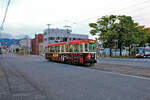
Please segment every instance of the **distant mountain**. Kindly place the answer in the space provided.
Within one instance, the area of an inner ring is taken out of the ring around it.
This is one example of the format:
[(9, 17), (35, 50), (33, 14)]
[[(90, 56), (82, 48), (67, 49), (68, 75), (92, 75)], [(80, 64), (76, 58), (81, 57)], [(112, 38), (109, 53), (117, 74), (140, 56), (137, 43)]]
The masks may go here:
[(0, 35), (0, 39), (7, 39), (5, 38), (10, 39), (19, 39), (24, 38), (28, 35), (19, 34), (15, 34), (5, 33), (1, 33)]
[(0, 36), (0, 38), (5, 38), (10, 39), (14, 38), (11, 34), (7, 33), (1, 33)]

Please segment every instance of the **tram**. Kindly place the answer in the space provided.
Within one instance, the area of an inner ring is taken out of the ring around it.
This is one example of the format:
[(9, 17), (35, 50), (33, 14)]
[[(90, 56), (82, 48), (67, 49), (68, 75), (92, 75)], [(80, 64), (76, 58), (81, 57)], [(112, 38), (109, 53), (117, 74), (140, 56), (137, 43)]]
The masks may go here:
[(96, 41), (92, 40), (71, 40), (73, 41), (62, 42), (51, 44), (46, 45), (45, 50), (46, 48), (45, 58), (49, 60), (54, 61), (66, 63), (73, 64), (88, 65), (88, 66), (92, 64), (96, 63)]

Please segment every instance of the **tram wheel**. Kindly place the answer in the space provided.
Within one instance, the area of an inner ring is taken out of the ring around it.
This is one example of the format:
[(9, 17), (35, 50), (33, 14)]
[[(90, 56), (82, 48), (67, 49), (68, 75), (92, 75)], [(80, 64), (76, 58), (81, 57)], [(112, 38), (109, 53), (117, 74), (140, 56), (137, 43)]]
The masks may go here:
[(88, 62), (87, 61), (84, 65), (88, 67), (92, 66), (90, 65), (92, 64)]

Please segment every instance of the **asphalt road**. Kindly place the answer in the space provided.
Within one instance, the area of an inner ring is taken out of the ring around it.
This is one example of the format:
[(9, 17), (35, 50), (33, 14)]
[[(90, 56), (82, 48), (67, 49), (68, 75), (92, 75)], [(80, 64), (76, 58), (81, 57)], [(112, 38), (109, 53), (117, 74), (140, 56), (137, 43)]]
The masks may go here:
[[(45, 100), (150, 100), (150, 79), (147, 79), (129, 76), (112, 73), (107, 72), (78, 66), (64, 64), (53, 62), (49, 62), (44, 59), (44, 58), (36, 56), (28, 57), (13, 56), (5, 55), (0, 55), (0, 67), (3, 67), (3, 69), (9, 69), (13, 70), (10, 72), (19, 73), (17, 74), (24, 77), (18, 79), (26, 80), (26, 84), (30, 85), (29, 87), (34, 88), (30, 90), (38, 91), (36, 93), (40, 95), (39, 97), (46, 96)], [(27, 98), (29, 99), (13, 99), (16, 100), (41, 100), (39, 99), (31, 99)], [(15, 81), (10, 81), (9, 84), (10, 84)], [(9, 72), (7, 76), (8, 78), (9, 74)], [(9, 81), (9, 78), (6, 80)], [(14, 100), (12, 99), (7, 99), (10, 100)], [(12, 78), (14, 77), (9, 76)], [(40, 99), (43, 100), (45, 99)]]

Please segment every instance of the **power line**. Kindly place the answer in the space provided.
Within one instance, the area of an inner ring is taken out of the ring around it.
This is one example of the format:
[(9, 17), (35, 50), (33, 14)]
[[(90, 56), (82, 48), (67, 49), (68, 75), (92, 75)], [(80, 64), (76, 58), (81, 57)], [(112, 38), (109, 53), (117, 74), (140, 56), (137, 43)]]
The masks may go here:
[[(116, 9), (112, 11), (106, 13), (113, 13), (117, 11), (118, 10), (125, 10), (130, 8), (128, 7), (133, 7), (138, 6), (142, 4), (144, 4), (148, 2), (150, 2), (150, 0), (146, 0), (144, 1), (133, 5), (129, 5), (125, 7), (120, 9)], [(94, 18), (101, 17), (99, 16), (94, 16), (89, 18), (76, 22), (78, 23), (75, 24), (78, 24), (91, 19)], [(113, 9), (112, 7), (111, 9)]]
[(11, 0), (9, 0), (6, 8), (3, 20), (0, 28), (2, 29), (0, 30), (5, 30), (3, 29), (6, 18), (8, 10), (10, 3)]
[[(3, 9), (5, 5), (4, 0), (2, 0), (0, 1), (1, 5), (0, 4), (1, 11), (0, 16), (3, 16), (2, 12), (3, 14)], [(1, 17), (0, 17), (1, 20), (3, 18)]]

